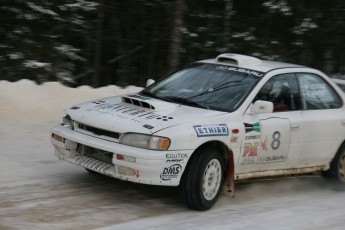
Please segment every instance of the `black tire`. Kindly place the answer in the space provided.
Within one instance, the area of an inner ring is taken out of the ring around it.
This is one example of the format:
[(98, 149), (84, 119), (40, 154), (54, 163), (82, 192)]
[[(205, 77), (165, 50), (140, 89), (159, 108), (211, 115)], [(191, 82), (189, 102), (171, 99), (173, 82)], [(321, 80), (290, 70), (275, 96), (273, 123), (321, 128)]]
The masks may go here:
[(331, 163), (329, 171), (327, 173), (331, 178), (335, 179), (338, 184), (341, 185), (345, 186), (345, 149), (343, 146), (337, 153), (336, 155)]
[(184, 174), (182, 179), (181, 186), (184, 198), (186, 203), (189, 208), (196, 210), (206, 210), (211, 208), (217, 201), (222, 189), (224, 181), (224, 160), (219, 152), (211, 148), (203, 148), (193, 154), (191, 161), (187, 170)]

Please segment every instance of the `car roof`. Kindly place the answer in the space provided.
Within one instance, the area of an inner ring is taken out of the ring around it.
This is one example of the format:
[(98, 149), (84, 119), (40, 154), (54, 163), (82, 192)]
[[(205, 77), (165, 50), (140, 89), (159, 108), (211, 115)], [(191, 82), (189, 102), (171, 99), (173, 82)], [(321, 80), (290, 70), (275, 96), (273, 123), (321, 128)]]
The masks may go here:
[(305, 66), (287, 63), (273, 61), (263, 60), (250, 56), (242, 55), (240, 54), (226, 53), (224, 54), (219, 55), (214, 59), (209, 59), (200, 61), (198, 62), (206, 63), (219, 64), (233, 66), (240, 68), (249, 69), (261, 72), (268, 72), (276, 69), (289, 68), (310, 68)]

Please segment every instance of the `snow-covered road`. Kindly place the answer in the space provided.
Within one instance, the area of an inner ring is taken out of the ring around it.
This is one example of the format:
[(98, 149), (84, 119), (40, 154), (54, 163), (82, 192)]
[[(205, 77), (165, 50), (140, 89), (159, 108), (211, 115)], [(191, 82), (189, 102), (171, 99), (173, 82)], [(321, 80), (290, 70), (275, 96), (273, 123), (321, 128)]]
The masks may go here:
[(187, 209), (184, 205), (178, 188), (170, 188), (142, 185), (125, 182), (99, 175), (91, 174), (76, 166), (57, 160), (53, 154), (53, 149), (49, 140), (50, 130), (52, 126), (60, 122), (63, 114), (63, 108), (75, 103), (93, 98), (103, 97), (126, 92), (135, 92), (139, 88), (132, 87), (122, 90), (114, 86), (95, 90), (87, 87), (70, 89), (55, 83), (49, 83), (39, 86), (29, 81), (24, 80), (14, 83), (0, 81), (0, 225), (0, 229), (165, 229), (315, 229), (345, 229), (345, 190), (333, 186), (323, 178), (317, 176), (311, 177), (291, 178), (238, 184), (236, 188), (236, 199), (222, 196), (214, 208), (205, 212), (198, 212)]

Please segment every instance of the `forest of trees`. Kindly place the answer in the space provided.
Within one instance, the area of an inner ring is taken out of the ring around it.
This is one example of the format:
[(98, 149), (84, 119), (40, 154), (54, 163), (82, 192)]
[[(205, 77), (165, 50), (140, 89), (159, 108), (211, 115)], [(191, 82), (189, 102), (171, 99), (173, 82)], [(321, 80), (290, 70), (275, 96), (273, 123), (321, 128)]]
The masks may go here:
[(212, 58), (221, 53), (228, 52), (251, 55), (264, 59), (283, 61), (310, 66), (335, 76), (345, 76), (345, 0), (339, 0), (205, 0), (58, 0), (54, 1), (42, 0), (31, 1), (23, 0), (0, 0), (0, 80), (15, 81), (21, 79), (30, 79), (40, 83), (47, 81), (59, 81), (71, 86), (86, 85), (97, 87), (111, 84), (121, 86), (132, 85), (143, 86), (148, 78), (157, 79), (174, 70), (196, 60)]

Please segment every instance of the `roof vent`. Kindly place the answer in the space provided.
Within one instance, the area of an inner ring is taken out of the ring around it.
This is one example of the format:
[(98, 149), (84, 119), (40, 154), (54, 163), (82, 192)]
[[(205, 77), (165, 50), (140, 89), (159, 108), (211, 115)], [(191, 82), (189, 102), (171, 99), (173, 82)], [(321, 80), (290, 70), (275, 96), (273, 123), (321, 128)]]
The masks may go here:
[(227, 64), (234, 65), (241, 67), (247, 67), (251, 65), (257, 65), (261, 63), (262, 62), (260, 59), (250, 56), (242, 55), (238, 54), (226, 53), (224, 54), (222, 54), (216, 57), (216, 62), (219, 62)]

